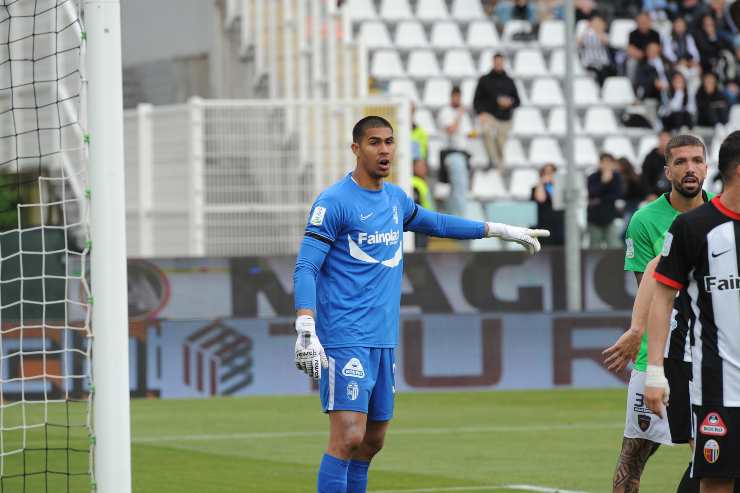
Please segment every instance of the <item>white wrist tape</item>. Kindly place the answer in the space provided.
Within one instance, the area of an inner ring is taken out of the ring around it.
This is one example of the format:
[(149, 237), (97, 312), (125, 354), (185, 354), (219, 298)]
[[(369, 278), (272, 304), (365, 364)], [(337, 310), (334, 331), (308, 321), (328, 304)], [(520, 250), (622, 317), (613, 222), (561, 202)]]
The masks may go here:
[(653, 365), (648, 365), (646, 371), (645, 387), (662, 387), (667, 384), (667, 380), (665, 376), (663, 366)]

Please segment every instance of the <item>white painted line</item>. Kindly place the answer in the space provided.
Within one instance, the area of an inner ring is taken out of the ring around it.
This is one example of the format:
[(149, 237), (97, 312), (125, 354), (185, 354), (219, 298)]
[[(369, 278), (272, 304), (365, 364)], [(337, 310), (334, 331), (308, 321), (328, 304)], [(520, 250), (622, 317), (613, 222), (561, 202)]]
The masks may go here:
[(531, 485), (520, 485), (515, 484), (511, 485), (470, 486), (413, 489), (397, 490), (377, 490), (369, 493), (432, 493), (455, 492), (468, 492), (498, 490), (512, 490), (529, 491), (541, 493), (589, 493), (587, 492), (577, 491)]
[[(570, 430), (607, 429), (623, 427), (624, 422), (612, 422), (608, 423), (593, 423), (550, 425), (495, 426), (411, 428), (401, 428), (395, 429), (391, 426), (389, 433), (396, 435), (431, 435), (469, 433), (529, 433), (534, 432), (538, 433), (550, 431)], [(329, 433), (325, 430), (319, 431), (262, 432), (210, 434), (190, 435), (142, 436), (133, 438), (132, 443), (152, 443), (190, 441), (222, 441), (302, 437), (325, 436)]]

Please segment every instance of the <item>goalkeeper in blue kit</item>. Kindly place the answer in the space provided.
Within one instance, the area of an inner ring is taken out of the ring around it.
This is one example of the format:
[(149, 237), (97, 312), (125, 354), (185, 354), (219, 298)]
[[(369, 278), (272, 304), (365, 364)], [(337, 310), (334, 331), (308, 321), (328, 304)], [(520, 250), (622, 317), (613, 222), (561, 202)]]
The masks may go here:
[(388, 121), (378, 116), (369, 116), (360, 120), (353, 129), (352, 150), (356, 157), (356, 169), (319, 195), (312, 206), (294, 272), (297, 341), (295, 347), (295, 365), (320, 383), (321, 404), (330, 421), (329, 445), (319, 467), (318, 493), (365, 493), (370, 460), (381, 450), (394, 408), (395, 348), (398, 340), (403, 258), (403, 231), (411, 231), (434, 236), (461, 239), (496, 237), (523, 245), (531, 255), (540, 250), (539, 237), (550, 236), (547, 230), (534, 230), (497, 223), (484, 223), (429, 211), (419, 206), (399, 187), (383, 181), (389, 175), (395, 152), (393, 129)]

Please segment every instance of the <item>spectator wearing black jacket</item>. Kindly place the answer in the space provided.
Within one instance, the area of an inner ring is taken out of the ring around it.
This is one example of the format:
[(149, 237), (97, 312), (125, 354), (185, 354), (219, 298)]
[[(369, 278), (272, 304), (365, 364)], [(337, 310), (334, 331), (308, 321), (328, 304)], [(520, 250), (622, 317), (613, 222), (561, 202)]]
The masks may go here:
[(662, 101), (662, 92), (669, 90), (668, 72), (669, 68), (669, 64), (662, 59), (660, 45), (657, 43), (649, 43), (645, 50), (645, 58), (640, 64), (637, 71), (636, 80), (636, 94), (641, 100), (652, 99), (658, 101)]
[(550, 237), (546, 238), (542, 238), (541, 245), (557, 245), (562, 246), (564, 243), (564, 210), (554, 210), (552, 200), (555, 175), (557, 171), (555, 164), (549, 163), (543, 166), (539, 171), (540, 178), (538, 184), (531, 189), (531, 200), (535, 201), (537, 205), (537, 211), (538, 221), (535, 227), (550, 230)]
[(646, 201), (650, 202), (665, 193), (671, 190), (671, 185), (665, 175), (665, 167), (666, 163), (665, 154), (665, 149), (671, 137), (671, 133), (664, 130), (658, 134), (658, 146), (651, 151), (645, 158), (642, 165), (642, 172), (641, 177), (643, 185), (643, 189), (646, 194)]
[(696, 93), (697, 117), (697, 126), (713, 127), (718, 124), (726, 124), (729, 119), (729, 103), (723, 92), (719, 90), (716, 74), (707, 71), (702, 78), (702, 84)]
[(626, 73), (635, 85), (636, 81), (636, 76), (639, 65), (645, 60), (647, 46), (651, 43), (656, 43), (660, 44), (660, 36), (658, 32), (652, 28), (652, 21), (648, 13), (642, 12), (636, 18), (637, 28), (629, 34), (627, 50), (627, 58), (625, 64)]
[(484, 144), (489, 157), (491, 167), (496, 164), (501, 171), (505, 169), (504, 155), (503, 151), (511, 128), (513, 112), (520, 104), (518, 92), (513, 79), (505, 72), (503, 55), (498, 53), (493, 56), (493, 68), (490, 72), (479, 79), (474, 96), (473, 107), (479, 118), (480, 126)]
[(718, 32), (716, 26), (716, 22), (713, 16), (709, 14), (705, 14), (700, 18), (701, 26), (694, 35), (697, 47), (700, 53), (701, 61), (703, 72), (714, 72), (723, 83), (726, 76), (728, 59), (732, 58), (732, 46), (721, 37)]
[(607, 153), (602, 153), (599, 162), (599, 169), (588, 177), (587, 181), (588, 193), (588, 204), (587, 213), (590, 248), (621, 248), (622, 244), (619, 227), (617, 220), (621, 215), (616, 206), (615, 201), (622, 198), (623, 190), (622, 178), (617, 169), (617, 163), (613, 156)]

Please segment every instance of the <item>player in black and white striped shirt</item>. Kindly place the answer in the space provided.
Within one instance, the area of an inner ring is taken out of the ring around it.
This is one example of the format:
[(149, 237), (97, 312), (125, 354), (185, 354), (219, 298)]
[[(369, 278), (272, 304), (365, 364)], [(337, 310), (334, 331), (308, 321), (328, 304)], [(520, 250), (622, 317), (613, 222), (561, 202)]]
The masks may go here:
[(676, 218), (666, 237), (661, 258), (654, 275), (658, 283), (649, 316), (648, 331), (648, 362), (646, 384), (646, 401), (651, 410), (662, 414), (670, 389), (663, 373), (663, 357), (667, 329), (675, 295), (678, 290), (686, 288), (696, 318), (693, 327), (695, 342), (692, 348), (693, 382), (691, 399), (694, 418), (695, 445), (692, 476), (700, 479), (702, 493), (732, 493), (735, 478), (740, 478), (740, 278), (738, 270), (740, 251), (737, 244), (740, 237), (740, 130), (727, 137), (720, 148), (719, 169), (725, 184), (725, 191), (710, 202)]

